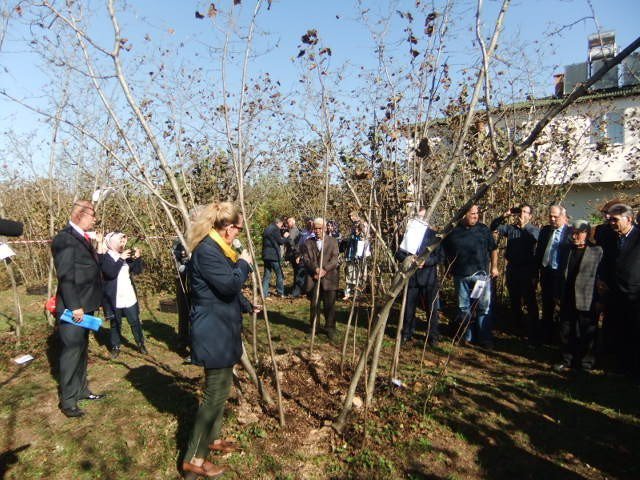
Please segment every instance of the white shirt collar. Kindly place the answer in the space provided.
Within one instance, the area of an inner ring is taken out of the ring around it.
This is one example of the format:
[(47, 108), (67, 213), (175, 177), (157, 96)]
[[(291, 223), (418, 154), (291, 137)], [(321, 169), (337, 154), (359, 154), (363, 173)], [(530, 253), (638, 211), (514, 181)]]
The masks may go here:
[(69, 221), (69, 225), (77, 232), (78, 232), (83, 238), (86, 232), (79, 227), (79, 226), (75, 224), (71, 221)]

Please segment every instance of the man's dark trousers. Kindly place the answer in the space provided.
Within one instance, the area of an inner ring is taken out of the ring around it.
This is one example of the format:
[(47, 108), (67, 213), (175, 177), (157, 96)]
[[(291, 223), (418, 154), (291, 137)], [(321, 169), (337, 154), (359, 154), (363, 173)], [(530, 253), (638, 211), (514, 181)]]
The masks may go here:
[(439, 320), (438, 316), (437, 285), (430, 286), (416, 286), (407, 288), (407, 299), (403, 323), (402, 336), (406, 339), (411, 338), (415, 332), (417, 323), (415, 315), (417, 308), (420, 304), (421, 298), (425, 303), (424, 308), (429, 316), (427, 320), (427, 334), (430, 342), (439, 342)]
[[(325, 319), (325, 328), (328, 330), (335, 330), (335, 312), (336, 290), (324, 290), (321, 285), (317, 307), (319, 308), (321, 301), (323, 305), (323, 312)], [(310, 323), (313, 324), (313, 319), (316, 314), (314, 306), (315, 295), (317, 286), (307, 293), (311, 302), (310, 315)]]
[(265, 298), (269, 295), (269, 287), (272, 271), (276, 273), (276, 291), (278, 295), (283, 296), (284, 294), (284, 277), (281, 265), (279, 260), (264, 260), (263, 288)]
[(91, 392), (88, 390), (87, 375), (88, 346), (89, 330), (85, 328), (65, 322), (59, 321), (58, 331), (62, 346), (62, 350), (59, 360), (59, 387), (60, 407), (64, 409), (72, 409), (77, 407), (77, 401), (88, 396)]
[(579, 311), (573, 307), (563, 307), (564, 311), (560, 318), (560, 339), (564, 361), (570, 364), (575, 360), (581, 360), (593, 365), (595, 358), (595, 354), (594, 349), (597, 330), (597, 317), (593, 311)]
[(558, 269), (553, 269), (549, 267), (541, 268), (540, 282), (541, 284), (542, 308), (542, 318), (534, 330), (533, 336), (535, 344), (550, 344), (553, 342), (555, 326), (556, 322), (554, 320), (556, 308), (559, 304), (560, 293), (562, 280), (562, 272)]
[(125, 308), (116, 308), (115, 311), (109, 314), (110, 326), (110, 338), (111, 348), (119, 348), (121, 344), (121, 333), (122, 317), (126, 317), (138, 346), (144, 345), (144, 337), (140, 320), (139, 319), (139, 309), (137, 303), (132, 306)]
[(296, 263), (294, 260), (289, 261), (293, 271), (293, 284), (291, 294), (291, 296), (296, 297), (301, 296), (304, 289), (306, 277), (306, 272), (303, 265), (301, 263)]
[[(531, 342), (534, 337), (534, 328), (538, 321), (539, 314), (536, 296), (537, 276), (537, 270), (535, 265), (523, 265), (521, 266), (508, 264), (506, 270), (505, 279), (509, 295), (511, 311), (514, 324), (513, 326), (517, 329), (525, 328)], [(523, 322), (524, 315), (522, 309), (523, 304), (527, 308), (526, 323)]]
[(614, 291), (612, 295), (611, 309), (609, 313), (613, 322), (612, 328), (614, 336), (614, 348), (617, 358), (617, 370), (633, 376), (636, 380), (640, 380), (640, 299), (634, 300), (629, 299), (626, 295), (618, 291)]

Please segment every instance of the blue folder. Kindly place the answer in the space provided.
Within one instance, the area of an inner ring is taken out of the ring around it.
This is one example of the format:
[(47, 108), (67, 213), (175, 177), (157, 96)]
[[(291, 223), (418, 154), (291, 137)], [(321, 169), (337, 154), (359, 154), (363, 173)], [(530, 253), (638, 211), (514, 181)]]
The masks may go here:
[(72, 312), (68, 309), (65, 309), (59, 320), (61, 320), (74, 325), (96, 331), (98, 331), (102, 323), (102, 319), (91, 315), (85, 314), (80, 322), (76, 322), (74, 321)]

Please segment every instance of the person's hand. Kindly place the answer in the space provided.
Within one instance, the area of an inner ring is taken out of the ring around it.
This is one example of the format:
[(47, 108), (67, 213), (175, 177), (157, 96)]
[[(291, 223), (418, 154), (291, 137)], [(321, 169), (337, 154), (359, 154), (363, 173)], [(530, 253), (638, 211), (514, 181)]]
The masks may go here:
[(320, 268), (318, 270), (318, 276), (319, 278), (323, 278), (327, 273), (326, 269)]
[(499, 275), (499, 271), (497, 267), (493, 267), (492, 269), (491, 267), (491, 277), (493, 278), (497, 278)]
[(125, 260), (129, 259), (131, 256), (131, 250), (129, 249), (125, 249), (120, 255), (120, 259)]
[(263, 306), (261, 305), (253, 305), (253, 313), (259, 313), (263, 310)]
[(285, 232), (283, 236), (285, 238), (289, 238), (290, 234), (290, 232)]
[(98, 254), (102, 254), (106, 253), (107, 249), (106, 245), (104, 243), (104, 234), (100, 232), (97, 232), (95, 236), (96, 244), (96, 251)]
[(598, 293), (598, 294), (602, 295), (606, 294), (609, 290), (609, 289), (606, 283), (601, 280), (597, 280), (596, 283), (596, 289)]
[(83, 308), (79, 308), (72, 311), (72, 314), (74, 322), (79, 323), (82, 321), (84, 315), (84, 311)]
[(137, 246), (134, 250), (133, 258), (136, 259), (140, 258), (141, 256), (141, 252), (139, 248)]
[(244, 249), (240, 254), (239, 259), (241, 259), (245, 261), (249, 264), (251, 265), (253, 264), (253, 260), (251, 255), (248, 250)]

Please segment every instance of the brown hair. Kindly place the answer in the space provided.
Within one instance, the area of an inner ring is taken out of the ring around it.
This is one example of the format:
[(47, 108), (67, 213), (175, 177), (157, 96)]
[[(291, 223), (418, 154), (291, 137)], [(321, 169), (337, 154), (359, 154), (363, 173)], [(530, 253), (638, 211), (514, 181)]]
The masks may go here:
[(229, 202), (214, 202), (203, 207), (198, 211), (186, 233), (186, 240), (188, 248), (192, 253), (205, 236), (209, 233), (212, 228), (218, 231), (222, 230), (230, 225), (238, 224), (242, 215), (240, 209), (235, 205)]

